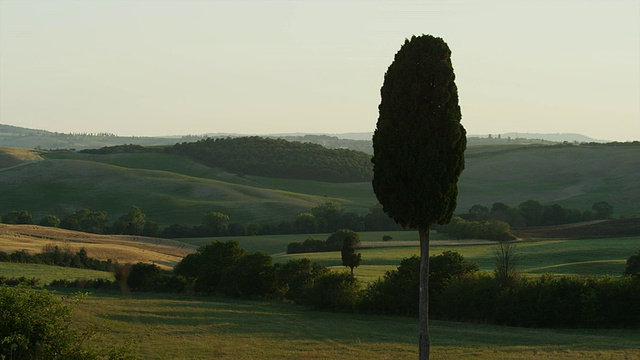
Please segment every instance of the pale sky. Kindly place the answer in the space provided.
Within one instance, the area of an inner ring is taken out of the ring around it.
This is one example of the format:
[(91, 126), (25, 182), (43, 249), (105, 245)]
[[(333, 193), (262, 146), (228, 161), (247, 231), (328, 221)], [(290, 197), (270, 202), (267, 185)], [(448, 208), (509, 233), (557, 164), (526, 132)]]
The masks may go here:
[(520, 1), (347, 1), (83, 0), (0, 0), (0, 123), (59, 132), (108, 132), (120, 135), (159, 136), (226, 132), (247, 134), (371, 132), (375, 129), (384, 74), (406, 37), (423, 34), (441, 37), (450, 45), (463, 116), (462, 122), (469, 134), (525, 133), (580, 133), (597, 139), (627, 141), (640, 139), (640, 0)]

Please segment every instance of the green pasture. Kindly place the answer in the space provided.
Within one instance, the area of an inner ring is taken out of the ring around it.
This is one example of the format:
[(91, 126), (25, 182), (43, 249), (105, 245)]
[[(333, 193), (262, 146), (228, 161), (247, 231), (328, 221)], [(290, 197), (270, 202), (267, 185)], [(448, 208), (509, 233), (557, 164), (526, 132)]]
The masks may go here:
[[(626, 238), (569, 240), (516, 241), (517, 269), (522, 275), (533, 276), (550, 273), (560, 275), (622, 275), (626, 265), (626, 259), (640, 250), (640, 237), (630, 237)], [(376, 279), (388, 270), (395, 269), (402, 259), (419, 254), (419, 247), (417, 242), (414, 246), (361, 248), (362, 258), (361, 266), (355, 269), (355, 276), (366, 282)], [(496, 246), (491, 244), (474, 245), (464, 241), (453, 242), (449, 241), (441, 246), (436, 239), (430, 247), (430, 255), (437, 255), (447, 250), (459, 252), (467, 259), (478, 264), (483, 271), (493, 271), (495, 264), (494, 254)], [(326, 252), (288, 255), (275, 255), (274, 260), (280, 262), (295, 258), (307, 257), (334, 269), (347, 269), (341, 265), (341, 252)]]
[(89, 280), (103, 278), (113, 280), (114, 278), (112, 273), (102, 271), (55, 266), (36, 264), (26, 264), (18, 263), (0, 262), (0, 276), (8, 278), (16, 278), (23, 277), (40, 279), (39, 285), (43, 286), (49, 284), (51, 281), (63, 279), (70, 280), (84, 279)]
[(29, 210), (37, 221), (46, 215), (53, 214), (63, 217), (84, 208), (107, 211), (113, 220), (127, 212), (132, 204), (140, 207), (149, 220), (157, 222), (164, 226), (176, 223), (198, 225), (207, 211), (220, 211), (230, 215), (231, 222), (276, 221), (293, 218), (300, 213), (328, 200), (322, 197), (263, 188), (158, 170), (134, 169), (91, 161), (67, 159), (58, 159), (35, 162), (21, 167), (3, 171), (0, 182), (0, 196), (3, 200), (2, 206), (5, 211), (18, 210)]
[[(622, 275), (626, 264), (626, 259), (640, 250), (640, 237), (627, 237), (623, 238), (569, 240), (523, 240), (515, 242), (518, 259), (517, 269), (524, 275), (533, 276), (549, 273), (561, 275)], [(355, 271), (355, 275), (361, 280), (368, 282), (383, 276), (386, 271), (395, 269), (402, 259), (419, 254), (419, 244), (416, 231), (393, 231), (389, 232), (359, 232), (362, 243), (362, 263)], [(280, 235), (179, 239), (179, 241), (198, 246), (206, 245), (214, 241), (238, 241), (248, 252), (264, 251), (274, 256), (274, 262), (283, 262), (297, 258), (309, 258), (321, 264), (340, 271), (347, 271), (341, 264), (341, 255), (339, 251), (331, 252), (295, 254), (285, 255), (287, 245), (292, 242), (301, 242), (310, 237), (325, 241), (330, 234), (315, 234), (311, 235)], [(483, 271), (493, 271), (495, 264), (494, 254), (496, 246), (491, 243), (478, 244), (474, 241), (460, 240), (450, 240), (444, 235), (432, 231), (431, 238), (430, 255), (437, 255), (448, 250), (459, 252), (469, 260), (478, 263)], [(384, 235), (392, 235), (393, 241), (381, 242)]]
[[(132, 339), (140, 357), (144, 359), (334, 359), (415, 359), (417, 355), (417, 320), (413, 318), (320, 312), (304, 307), (274, 303), (195, 298), (185, 296), (132, 293), (124, 297), (114, 292), (96, 292), (75, 307), (74, 318), (80, 328), (94, 323), (101, 331), (100, 340), (106, 344), (120, 344)], [(596, 359), (638, 359), (640, 344), (640, 329), (537, 329), (432, 321), (430, 331), (432, 339), (432, 359), (459, 359), (464, 358), (487, 359)]]
[(557, 203), (567, 208), (587, 210), (597, 201), (606, 201), (614, 206), (615, 215), (631, 216), (640, 214), (636, 199), (640, 198), (640, 184), (637, 180), (640, 176), (640, 146), (532, 146), (510, 149), (506, 146), (503, 151), (493, 151), (501, 147), (490, 147), (484, 150), (478, 146), (467, 150), (465, 169), (462, 173), (459, 182), (458, 211), (465, 212), (476, 203), (489, 207), (495, 202), (501, 202), (514, 207), (530, 198), (545, 204)]

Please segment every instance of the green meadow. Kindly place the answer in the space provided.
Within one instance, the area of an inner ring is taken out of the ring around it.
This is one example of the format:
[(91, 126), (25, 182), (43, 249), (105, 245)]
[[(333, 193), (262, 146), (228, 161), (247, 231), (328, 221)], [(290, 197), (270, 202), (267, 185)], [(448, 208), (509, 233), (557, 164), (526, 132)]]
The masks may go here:
[(112, 280), (114, 279), (113, 273), (94, 270), (55, 266), (36, 264), (24, 264), (18, 263), (0, 262), (0, 277), (11, 278), (17, 278), (22, 277), (39, 279), (39, 285), (44, 286), (55, 280), (66, 279), (68, 280), (83, 279), (89, 280), (102, 278)]
[[(101, 331), (101, 339), (106, 345), (133, 340), (133, 347), (143, 359), (334, 359), (415, 359), (417, 355), (417, 318), (319, 312), (305, 307), (257, 301), (235, 301), (171, 295), (131, 294), (124, 296), (111, 292), (96, 292), (75, 307), (74, 317), (79, 324), (95, 323)], [(430, 331), (432, 339), (432, 359), (459, 359), (464, 358), (487, 359), (639, 359), (640, 329), (537, 329), (432, 321)]]
[[(518, 260), (518, 269), (521, 274), (529, 276), (537, 276), (549, 273), (561, 275), (621, 275), (625, 267), (626, 259), (640, 250), (640, 237), (569, 240), (520, 240), (515, 243)], [(359, 232), (362, 243), (362, 261), (360, 266), (355, 269), (355, 275), (361, 280), (368, 282), (383, 276), (386, 271), (395, 269), (402, 259), (420, 254), (416, 231), (396, 231), (394, 232)], [(300, 242), (309, 237), (325, 241), (329, 234), (316, 234), (312, 235), (283, 235), (182, 239), (186, 243), (198, 246), (206, 245), (214, 241), (238, 241), (248, 252), (263, 251), (272, 255), (275, 262), (285, 262), (290, 259), (299, 258), (309, 258), (333, 269), (340, 271), (347, 269), (341, 265), (341, 252), (333, 252), (294, 254), (285, 254), (287, 245), (292, 242)], [(430, 255), (437, 255), (448, 250), (459, 252), (469, 260), (478, 263), (482, 271), (492, 271), (495, 265), (494, 258), (495, 244), (491, 242), (483, 242), (464, 240), (450, 240), (438, 233), (432, 232), (431, 238)], [(385, 243), (381, 241), (383, 235), (391, 235), (394, 239)]]

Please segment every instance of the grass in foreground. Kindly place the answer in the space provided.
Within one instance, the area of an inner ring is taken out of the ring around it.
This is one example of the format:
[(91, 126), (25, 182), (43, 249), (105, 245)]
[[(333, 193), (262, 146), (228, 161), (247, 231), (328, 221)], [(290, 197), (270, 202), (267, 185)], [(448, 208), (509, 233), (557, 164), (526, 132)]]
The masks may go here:
[[(318, 312), (306, 308), (273, 303), (202, 299), (183, 296), (162, 296), (146, 294), (134, 294), (124, 297), (111, 292), (93, 294), (75, 310), (75, 319), (81, 323), (91, 322), (108, 328), (106, 340), (121, 343), (123, 339), (137, 339), (140, 357), (146, 359), (336, 359), (415, 359), (417, 355), (417, 320), (413, 318)], [(594, 358), (639, 359), (640, 329), (609, 330), (561, 329), (531, 329), (432, 321), (432, 359), (457, 359), (464, 358), (491, 359), (589, 359)]]

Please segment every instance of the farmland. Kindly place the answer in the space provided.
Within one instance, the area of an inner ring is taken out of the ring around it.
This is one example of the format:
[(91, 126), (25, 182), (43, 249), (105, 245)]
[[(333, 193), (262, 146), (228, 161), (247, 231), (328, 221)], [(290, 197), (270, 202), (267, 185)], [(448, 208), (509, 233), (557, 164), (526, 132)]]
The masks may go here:
[[(51, 214), (65, 215), (82, 208), (108, 211), (113, 218), (123, 214), (132, 205), (140, 206), (150, 219), (164, 226), (174, 223), (198, 224), (204, 212), (213, 210), (228, 213), (234, 222), (291, 220), (294, 216), (328, 200), (342, 204), (349, 211), (364, 212), (376, 202), (368, 182), (337, 184), (316, 181), (244, 176), (213, 169), (180, 156), (158, 152), (102, 155), (19, 150), (0, 149), (0, 180), (3, 212), (27, 209), (37, 218)], [(117, 292), (98, 290), (74, 308), (78, 326), (99, 325), (105, 345), (132, 339), (142, 358), (228, 359), (280, 358), (285, 359), (348, 358), (405, 359), (417, 357), (415, 318), (319, 312), (306, 307), (259, 301), (237, 301), (181, 295), (131, 293), (124, 295)], [(637, 215), (638, 182), (638, 147), (603, 146), (596, 152), (589, 146), (524, 147), (516, 146), (470, 147), (467, 166), (460, 183), (459, 209), (464, 212), (470, 205), (502, 201), (514, 206), (529, 198), (588, 210), (596, 200), (614, 203), (616, 217)], [(432, 358), (529, 359), (639, 358), (639, 329), (532, 329), (432, 321)], [(83, 246), (91, 257), (127, 262), (151, 262), (169, 270), (184, 256), (213, 241), (237, 241), (250, 252), (265, 251), (278, 263), (306, 256), (336, 271), (344, 271), (339, 252), (286, 255), (287, 244), (311, 237), (324, 241), (330, 234), (277, 235), (207, 238), (162, 239), (117, 235), (97, 235), (31, 225), (0, 225), (0, 251), (24, 250), (35, 252), (52, 243), (75, 252)], [(627, 258), (638, 252), (637, 220), (619, 220), (629, 232), (613, 232), (602, 223), (517, 230), (518, 272), (530, 278), (544, 274), (621, 276)], [(418, 254), (417, 232), (409, 231), (361, 232), (363, 260), (354, 275), (366, 285), (396, 268), (402, 259)], [(495, 243), (481, 240), (455, 240), (432, 231), (431, 255), (437, 255), (448, 249), (459, 252), (486, 272), (493, 271)], [(0, 276), (40, 278), (43, 285), (60, 278), (70, 279), (112, 278), (110, 273), (28, 264), (0, 263)], [(384, 235), (393, 237), (391, 241), (381, 241)]]
[[(133, 339), (141, 357), (145, 359), (344, 359), (362, 358), (373, 359), (413, 359), (417, 357), (416, 331), (418, 320), (411, 318), (318, 312), (302, 307), (263, 302), (230, 301), (222, 299), (206, 299), (172, 295), (131, 294), (125, 297), (111, 293), (98, 292), (77, 306), (74, 316), (79, 323), (93, 323), (110, 330), (103, 332), (105, 343), (122, 343), (124, 339)], [(481, 359), (592, 359), (598, 358), (639, 359), (640, 329), (615, 330), (611, 329), (534, 329), (434, 321), (430, 325), (433, 342), (432, 359), (476, 358)]]

